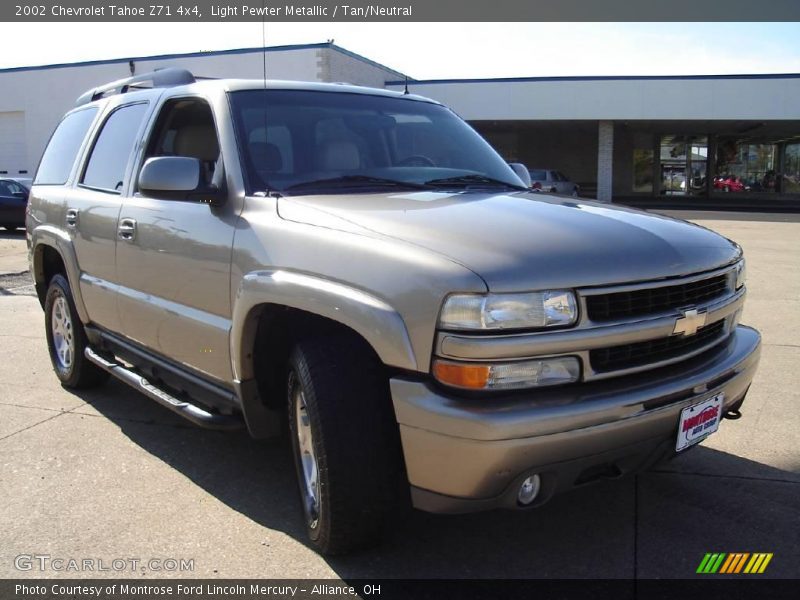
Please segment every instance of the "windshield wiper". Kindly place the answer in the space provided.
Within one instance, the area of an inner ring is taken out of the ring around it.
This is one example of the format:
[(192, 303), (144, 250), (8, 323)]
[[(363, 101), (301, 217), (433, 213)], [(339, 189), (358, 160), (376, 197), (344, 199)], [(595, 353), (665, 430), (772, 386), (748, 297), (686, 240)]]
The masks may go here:
[(427, 185), (418, 183), (363, 175), (344, 175), (338, 177), (314, 180), (300, 183), (289, 186), (284, 191), (291, 192), (309, 190), (322, 189), (332, 187), (353, 187), (357, 186), (378, 187), (393, 187), (407, 189), (429, 189)]
[(468, 186), (495, 187), (500, 186), (517, 190), (523, 190), (526, 188), (483, 175), (475, 174), (468, 174), (459, 176), (430, 180), (424, 183), (430, 186), (440, 186), (444, 187), (451, 186)]

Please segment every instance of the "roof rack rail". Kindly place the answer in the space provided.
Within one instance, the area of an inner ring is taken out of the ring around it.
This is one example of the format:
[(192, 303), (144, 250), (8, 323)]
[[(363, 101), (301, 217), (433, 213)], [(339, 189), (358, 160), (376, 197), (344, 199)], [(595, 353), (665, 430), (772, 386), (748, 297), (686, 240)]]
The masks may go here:
[(193, 74), (188, 70), (179, 68), (165, 68), (111, 82), (89, 90), (80, 96), (76, 102), (76, 107), (103, 98), (108, 92), (123, 94), (136, 84), (150, 81), (153, 87), (169, 87), (194, 83), (196, 80)]

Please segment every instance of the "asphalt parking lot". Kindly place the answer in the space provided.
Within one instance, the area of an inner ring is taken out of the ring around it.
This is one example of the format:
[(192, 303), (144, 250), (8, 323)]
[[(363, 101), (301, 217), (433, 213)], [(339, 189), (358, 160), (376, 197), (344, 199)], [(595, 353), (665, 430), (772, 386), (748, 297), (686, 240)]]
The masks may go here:
[[(760, 369), (738, 421), (724, 421), (720, 430), (700, 447), (653, 471), (629, 479), (603, 483), (563, 496), (533, 512), (499, 512), (447, 517), (415, 513), (401, 519), (382, 547), (348, 557), (323, 559), (304, 544), (304, 530), (296, 494), (291, 456), (284, 442), (256, 443), (242, 434), (224, 434), (195, 428), (144, 397), (113, 381), (98, 391), (73, 393), (59, 387), (47, 357), (42, 312), (25, 275), (8, 275), (26, 270), (24, 232), (0, 234), (0, 561), (0, 578), (104, 575), (15, 569), (15, 557), (28, 553), (78, 559), (155, 558), (194, 559), (194, 571), (170, 574), (189, 577), (452, 578), (691, 578), (705, 552), (774, 552), (774, 557), (763, 577), (800, 577), (800, 215), (685, 213), (681, 214), (740, 242), (748, 258), (749, 299), (743, 321), (761, 330), (764, 344)], [(136, 576), (161, 576), (165, 573), (151, 571)]]

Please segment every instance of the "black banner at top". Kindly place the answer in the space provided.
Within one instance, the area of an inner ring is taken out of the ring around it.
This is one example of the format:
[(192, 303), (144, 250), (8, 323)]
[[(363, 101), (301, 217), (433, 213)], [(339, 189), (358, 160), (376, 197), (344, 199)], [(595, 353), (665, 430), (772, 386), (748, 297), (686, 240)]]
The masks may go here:
[(340, 22), (553, 22), (557, 21), (604, 22), (705, 22), (800, 21), (800, 0), (769, 0), (758, 2), (751, 0), (110, 0), (4, 0), (0, 5), (0, 21), (25, 22), (155, 22), (159, 21), (190, 22), (199, 21)]

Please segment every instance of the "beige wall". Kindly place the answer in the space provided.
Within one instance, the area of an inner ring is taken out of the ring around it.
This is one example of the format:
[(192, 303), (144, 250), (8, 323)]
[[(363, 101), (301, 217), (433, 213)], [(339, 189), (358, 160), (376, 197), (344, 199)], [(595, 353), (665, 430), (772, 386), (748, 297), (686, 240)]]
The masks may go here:
[[(467, 120), (637, 120), (787, 120), (800, 119), (800, 78), (713, 79), (561, 80), (432, 83), (428, 84), (409, 84), (410, 92), (438, 100), (451, 107)], [(387, 87), (402, 90), (402, 82)]]
[[(9, 175), (15, 175), (18, 169), (27, 169), (32, 176), (51, 133), (64, 113), (73, 107), (78, 96), (89, 89), (130, 75), (130, 67), (127, 61), (113, 63), (80, 65), (54, 68), (0, 72), (0, 114), (21, 111), (25, 114), (25, 140), (17, 145), (26, 149), (26, 155), (13, 166), (0, 165), (0, 170), (9, 170)], [(355, 84), (384, 88), (384, 81), (398, 78), (398, 73), (341, 52), (335, 48), (316, 48), (312, 47), (267, 52), (267, 78), (272, 79), (309, 81), (348, 81)], [(221, 78), (261, 78), (263, 74), (263, 55), (261, 51), (231, 54), (218, 54), (160, 59), (135, 59), (136, 74), (166, 67), (186, 68), (198, 76)], [(10, 145), (9, 141), (0, 140), (0, 144)]]

